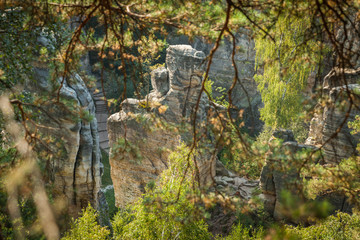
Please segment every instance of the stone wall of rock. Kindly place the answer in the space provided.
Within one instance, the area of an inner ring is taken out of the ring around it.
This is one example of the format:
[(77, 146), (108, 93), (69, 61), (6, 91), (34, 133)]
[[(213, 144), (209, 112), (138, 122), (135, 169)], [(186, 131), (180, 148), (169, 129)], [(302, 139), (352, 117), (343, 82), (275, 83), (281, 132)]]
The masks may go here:
[[(344, 136), (349, 134), (349, 129), (344, 129), (338, 133), (338, 136), (329, 141), (329, 144), (325, 144), (321, 150), (317, 146), (298, 144), (294, 139), (293, 133), (288, 130), (278, 130), (274, 132), (272, 137), (269, 141), (270, 149), (266, 156), (265, 163), (260, 176), (260, 188), (262, 191), (262, 197), (266, 211), (277, 220), (283, 220), (295, 223), (307, 223), (308, 219), (295, 218), (291, 213), (291, 209), (284, 204), (287, 200), (282, 198), (282, 192), (287, 191), (298, 204), (305, 204), (313, 202), (314, 200), (306, 199), (302, 189), (304, 176), (300, 176), (298, 169), (304, 161), (316, 163), (336, 164), (339, 160), (349, 156), (355, 154), (354, 150), (349, 144)], [(315, 199), (320, 201), (327, 200), (333, 207), (332, 212), (341, 211), (351, 213), (353, 207), (348, 201), (347, 197), (339, 192), (325, 192)], [(331, 120), (326, 116), (321, 125), (323, 130), (314, 129), (314, 121), (312, 124), (312, 130), (311, 134), (319, 134), (324, 138), (334, 133), (336, 129), (331, 129), (331, 126), (339, 127), (339, 121)], [(344, 119), (344, 114), (335, 109), (335, 119), (338, 118)], [(332, 90), (331, 94), (338, 94), (341, 88), (337, 87)], [(360, 89), (358, 85), (349, 85), (350, 90), (355, 88)], [(283, 140), (280, 145), (272, 143), (276, 140)], [(303, 154), (298, 155), (304, 151), (309, 153), (305, 159)], [(355, 137), (352, 141), (357, 142), (359, 139)], [(307, 179), (313, 176), (306, 176)], [(321, 161), (325, 159), (325, 162)]]
[[(233, 110), (235, 119), (239, 117), (238, 113), (241, 108), (245, 111), (243, 115), (246, 125), (250, 130), (254, 128), (254, 133), (262, 130), (263, 123), (259, 119), (260, 117), (258, 109), (262, 106), (261, 95), (257, 90), (257, 86), (254, 80), (255, 68), (255, 44), (250, 30), (244, 29), (240, 29), (236, 35), (236, 49), (235, 62), (238, 69), (238, 77), (240, 81), (235, 86), (232, 93), (232, 102), (235, 107)], [(230, 89), (234, 79), (235, 73), (232, 60), (232, 53), (233, 49), (232, 40), (228, 39), (224, 39), (213, 57), (213, 62), (210, 69), (209, 75), (209, 79), (214, 82), (213, 89), (214, 89), (213, 94), (215, 98), (225, 94), (227, 98), (227, 90)], [(197, 38), (193, 41), (189, 41), (187, 37), (173, 34), (166, 40), (171, 44), (191, 44), (196, 50), (203, 51), (207, 55), (209, 54), (214, 44), (210, 44), (203, 39)], [(226, 89), (226, 90), (220, 93), (216, 90), (217, 88)]]
[[(49, 182), (53, 184), (53, 188), (55, 196), (64, 196), (67, 201), (70, 215), (76, 216), (89, 202), (96, 206), (98, 193), (101, 183), (101, 156), (99, 146), (99, 141), (97, 123), (95, 116), (95, 106), (91, 96), (83, 80), (78, 74), (74, 74), (69, 78), (63, 81), (63, 85), (60, 91), (60, 103), (55, 103), (50, 101), (42, 105), (43, 110), (45, 110), (39, 120), (43, 126), (40, 130), (42, 139), (46, 140), (47, 146), (39, 145), (40, 150), (44, 150), (55, 156), (47, 160), (47, 166)], [(49, 80), (49, 70), (46, 66), (42, 67), (37, 63), (38, 67), (34, 68), (34, 78), (36, 81), (28, 83), (27, 88), (32, 94), (49, 96), (53, 88), (52, 84)], [(76, 112), (79, 111), (85, 113), (89, 116), (88, 120), (80, 119)], [(62, 79), (58, 79), (59, 84)]]
[[(111, 175), (114, 185), (116, 205), (122, 207), (134, 201), (142, 194), (147, 183), (156, 179), (161, 172), (168, 167), (168, 152), (180, 145), (180, 141), (186, 142), (192, 140), (192, 134), (185, 128), (195, 116), (199, 127), (206, 122), (207, 109), (209, 105), (207, 97), (203, 94), (200, 98), (199, 108), (195, 113), (194, 108), (199, 98), (205, 63), (205, 54), (187, 45), (174, 45), (167, 48), (166, 67), (154, 70), (151, 75), (153, 91), (142, 100), (128, 99), (123, 102), (121, 111), (109, 117), (108, 122), (108, 129), (110, 144), (110, 153)], [(215, 160), (208, 155), (200, 156), (196, 159), (199, 167), (200, 180), (203, 185), (210, 183), (212, 178), (215, 174)]]
[[(311, 122), (309, 136), (305, 143), (310, 144), (323, 146), (325, 163), (337, 163), (341, 160), (357, 154), (356, 147), (360, 139), (359, 134), (352, 135), (347, 123), (355, 120), (355, 116), (360, 114), (360, 112), (356, 106), (359, 106), (360, 101), (357, 94), (360, 87), (357, 83), (360, 79), (360, 69), (356, 70), (348, 69), (342, 69), (335, 68), (325, 77), (324, 84), (324, 89), (328, 94), (328, 101), (325, 107), (321, 107), (319, 104), (318, 111)], [(352, 107), (350, 101), (354, 104)], [(349, 85), (344, 85), (346, 83)]]
[[(274, 132), (272, 137), (269, 141), (272, 150), (266, 155), (265, 164), (262, 170), (260, 178), (260, 187), (262, 191), (262, 196), (264, 203), (265, 210), (277, 220), (300, 221), (300, 219), (293, 219), (291, 215), (289, 215), (289, 210), (284, 207), (284, 199), (282, 199), (282, 191), (289, 191), (294, 198), (302, 204), (305, 200), (301, 191), (301, 178), (297, 170), (296, 163), (298, 158), (296, 155), (303, 151), (313, 152), (318, 150), (315, 146), (299, 144), (295, 141), (293, 134), (290, 130), (278, 130)], [(277, 140), (281, 140), (282, 143), (279, 149), (276, 143), (272, 144)]]

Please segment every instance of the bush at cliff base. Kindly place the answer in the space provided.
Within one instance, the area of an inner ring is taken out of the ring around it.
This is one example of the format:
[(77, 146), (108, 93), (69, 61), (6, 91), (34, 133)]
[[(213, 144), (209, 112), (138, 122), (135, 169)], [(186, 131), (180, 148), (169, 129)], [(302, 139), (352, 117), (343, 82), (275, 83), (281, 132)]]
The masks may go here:
[(66, 233), (65, 237), (62, 238), (62, 240), (76, 240), (81, 239), (104, 240), (109, 238), (110, 232), (106, 227), (102, 227), (97, 223), (97, 219), (98, 215), (94, 209), (89, 205), (86, 209), (87, 210), (84, 209), (81, 217), (75, 220), (73, 223), (70, 231)]
[(296, 239), (302, 239), (306, 240), (315, 239), (326, 239), (339, 240), (356, 239), (360, 239), (360, 217), (357, 213), (352, 215), (345, 213), (340, 213), (340, 212), (335, 215), (329, 217), (323, 220), (312, 226), (306, 227), (300, 227), (302, 226), (294, 227), (288, 227), (286, 231), (290, 234), (299, 237)]
[(193, 160), (194, 156), (185, 146), (181, 146), (169, 156), (169, 168), (163, 172), (157, 184), (153, 182), (147, 185), (147, 193), (133, 206), (124, 211), (120, 211), (114, 218), (113, 222), (114, 236), (117, 239), (211, 239), (212, 235), (208, 232), (206, 223), (203, 218), (203, 213), (195, 203), (195, 197), (199, 194), (197, 186), (197, 181), (193, 178), (195, 169)]

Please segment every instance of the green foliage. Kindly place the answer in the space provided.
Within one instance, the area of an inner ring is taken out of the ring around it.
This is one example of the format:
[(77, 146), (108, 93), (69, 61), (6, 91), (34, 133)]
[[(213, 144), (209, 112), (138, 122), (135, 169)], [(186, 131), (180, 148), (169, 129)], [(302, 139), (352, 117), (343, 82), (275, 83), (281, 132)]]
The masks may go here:
[(32, 46), (38, 32), (35, 28), (30, 31), (23, 28), (27, 21), (25, 13), (16, 9), (5, 14), (0, 10), (0, 29), (5, 30), (0, 36), (1, 47), (0, 50), (0, 79), (4, 82), (0, 85), (0, 89), (7, 87), (12, 87), (19, 83), (24, 83), (24, 76), (29, 76), (31, 72), (31, 66), (30, 64), (32, 60), (33, 54)]
[(360, 188), (360, 182), (358, 177), (360, 173), (360, 157), (352, 157), (347, 159), (343, 159), (340, 163), (334, 166), (310, 165), (307, 169), (306, 174), (313, 177), (304, 183), (307, 195), (311, 198), (315, 198), (316, 196), (320, 195), (325, 191), (333, 191), (339, 193), (345, 194), (349, 199), (349, 201), (353, 203), (357, 209), (360, 209), (360, 201), (359, 197), (358, 192)]
[(356, 115), (354, 121), (350, 122), (348, 122), (348, 127), (353, 129), (351, 133), (352, 134), (356, 134), (360, 132), (360, 116), (358, 115)]
[[(264, 162), (263, 154), (265, 154), (268, 149), (267, 142), (254, 141), (248, 136), (244, 134), (244, 140), (240, 139), (233, 127), (232, 130), (225, 143), (225, 146), (219, 154), (219, 160), (229, 169), (236, 172), (241, 176), (245, 176), (250, 179), (259, 179), (260, 175)], [(246, 141), (246, 145), (247, 143), (252, 154), (249, 154), (243, 145), (243, 141)]]
[(311, 25), (309, 17), (284, 16), (280, 15), (275, 26), (270, 31), (274, 34), (275, 43), (260, 33), (256, 38), (255, 44), (257, 68), (263, 67), (263, 73), (255, 75), (255, 80), (258, 84), (258, 89), (260, 92), (265, 106), (260, 110), (261, 118), (267, 125), (274, 128), (279, 127), (287, 128), (291, 122), (297, 119), (302, 110), (302, 90), (305, 88), (310, 71), (314, 70), (313, 65), (318, 53), (319, 44), (313, 40), (307, 40), (305, 37), (305, 32)]
[(147, 185), (147, 193), (133, 206), (129, 206), (128, 211), (119, 211), (112, 223), (116, 239), (211, 239), (211, 234), (207, 231), (207, 227), (201, 213), (195, 204), (196, 196), (198, 193), (197, 186), (197, 182), (194, 177), (195, 166), (194, 165), (194, 154), (189, 152), (188, 148), (183, 145), (169, 156), (169, 168), (163, 172), (157, 186), (151, 188)]
[(110, 218), (114, 215), (115, 215), (117, 209), (115, 205), (115, 200), (114, 189), (109, 187), (113, 185), (113, 183), (111, 177), (111, 167), (109, 161), (109, 155), (103, 150), (101, 150), (102, 157), (101, 160), (104, 166), (104, 171), (101, 177), (102, 189), (107, 187), (110, 188), (106, 190), (105, 194), (106, 200), (108, 204), (109, 210), (109, 214)]
[[(226, 99), (226, 88), (221, 87), (217, 87), (214, 89), (213, 90), (214, 81), (208, 78), (205, 82), (205, 90), (209, 95), (209, 99), (214, 102), (225, 107), (229, 107), (229, 103)], [(214, 95), (216, 95), (218, 96), (214, 98)]]
[[(298, 196), (294, 195), (294, 193), (289, 190), (282, 190), (279, 199), (278, 211), (288, 219), (292, 219), (299, 223), (303, 223), (314, 222), (319, 219), (323, 219), (329, 216), (331, 211), (333, 210), (333, 206), (329, 202), (325, 201), (318, 201), (304, 200)], [(292, 181), (289, 178), (288, 182)], [(296, 187), (295, 185), (292, 186)]]
[(216, 239), (231, 240), (259, 240), (264, 239), (265, 235), (265, 233), (261, 227), (257, 229), (247, 228), (245, 227), (240, 223), (233, 227), (230, 233), (227, 237), (223, 238), (221, 237)]
[(213, 86), (214, 82), (208, 78), (209, 79), (204, 80), (205, 82), (204, 87), (206, 92), (209, 94), (211, 100), (213, 97)]
[(346, 213), (337, 213), (336, 215), (328, 217), (327, 219), (323, 220), (312, 226), (308, 227), (289, 227), (285, 230), (289, 233), (298, 237), (298, 239), (311, 240), (309, 239), (339, 240), (360, 239), (360, 219), (359, 215), (354, 214), (350, 215)]
[[(245, 176), (251, 179), (257, 179), (260, 175), (261, 170), (262, 166), (262, 159), (255, 155), (250, 156), (245, 153), (243, 146), (243, 141), (239, 137), (238, 133), (234, 124), (230, 123), (229, 125), (227, 122), (227, 132), (222, 134), (224, 147), (219, 154), (219, 159), (227, 168), (232, 170), (238, 173), (242, 176)], [(219, 87), (213, 89), (214, 82), (208, 78), (205, 84), (205, 89), (209, 94), (210, 100), (225, 107), (229, 107), (229, 103), (226, 99), (225, 88)], [(211, 120), (213, 125), (212, 127), (214, 133), (221, 131), (222, 127), (220, 121), (224, 120), (217, 121), (222, 117), (216, 117)], [(265, 145), (258, 144), (253, 146), (256, 151), (264, 152), (265, 148)], [(251, 138), (245, 134), (244, 135), (247, 143), (253, 144)], [(213, 96), (214, 92), (220, 95), (214, 99)]]
[[(355, 207), (358, 211), (360, 208), (360, 198), (358, 192), (360, 188), (360, 181), (358, 176), (360, 175), (360, 156), (353, 156), (346, 159), (341, 160), (338, 164), (334, 165), (328, 165), (312, 164), (307, 167), (304, 174), (313, 177), (306, 181), (304, 185), (309, 198), (314, 198), (319, 195), (321, 195), (325, 191), (332, 191), (344, 194), (348, 197), (350, 202), (354, 204)], [(360, 130), (359, 117), (360, 116), (356, 116), (354, 121), (348, 123), (348, 127), (353, 128), (352, 134), (358, 134)], [(360, 150), (360, 145), (358, 142), (357, 149)]]
[(71, 228), (62, 239), (65, 240), (91, 239), (98, 240), (103, 240), (108, 238), (110, 234), (110, 231), (105, 227), (101, 227), (97, 222), (97, 214), (95, 210), (89, 205), (86, 209), (87, 210), (83, 210), (82, 216), (75, 220), (73, 223)]
[(304, 122), (304, 119), (299, 116), (295, 119), (289, 124), (289, 128), (288, 129), (293, 131), (294, 136), (295, 140), (299, 143), (304, 143), (308, 136), (309, 130), (309, 126), (308, 128), (307, 123)]
[(260, 175), (262, 167), (262, 162), (257, 158), (245, 158), (242, 151), (238, 149), (237, 151), (235, 147), (232, 147), (228, 148), (224, 148), (224, 149), (220, 154), (220, 161), (229, 169), (236, 172), (242, 176), (245, 176), (250, 179), (258, 179)]
[(103, 163), (104, 167), (104, 171), (102, 175), (102, 187), (106, 187), (106, 186), (114, 184), (113, 183), (111, 177), (110, 168), (109, 157), (108, 153), (101, 149), (101, 162)]
[[(274, 43), (266, 36), (258, 33), (256, 44), (258, 65), (264, 65), (264, 74), (255, 76), (265, 105), (261, 112), (262, 119), (271, 127), (287, 127), (294, 128), (297, 139), (305, 139), (304, 131), (297, 125), (298, 113), (302, 112), (301, 93), (318, 52), (318, 43), (313, 40), (306, 39), (304, 33), (310, 28), (310, 24), (321, 22), (320, 18), (310, 20), (310, 16), (320, 16), (312, 13), (312, 6), (331, 14), (334, 2), (330, 1), (271, 1), (261, 0), (247, 7), (233, 1), (227, 1), (228, 6), (222, 1), (149, 1), (135, 0), (130, 2), (122, 1), (107, 1), (107, 5), (100, 1), (64, 1), (51, 1), (47, 2), (23, 0), (12, 3), (1, 3), (8, 12), (0, 8), (0, 70), (1, 90), (8, 89), (14, 90), (13, 86), (30, 78), (33, 65), (47, 68), (49, 63), (53, 80), (57, 80), (60, 73), (68, 74), (79, 69), (80, 56), (89, 49), (94, 49), (104, 63), (109, 69), (115, 69), (114, 75), (119, 75), (105, 83), (106, 90), (114, 90), (108, 96), (114, 99), (115, 106), (128, 96), (132, 96), (135, 90), (142, 89), (149, 90), (147, 79), (143, 79), (144, 65), (152, 65), (151, 59), (162, 53), (166, 45), (167, 26), (173, 26), (176, 32), (190, 37), (201, 36), (208, 40), (215, 40), (222, 28), (228, 37), (232, 30), (255, 19), (252, 23), (268, 31), (274, 38)], [(117, 214), (114, 221), (114, 228), (118, 238), (131, 239), (192, 239), (207, 239), (211, 238), (203, 218), (205, 211), (195, 204), (199, 192), (194, 178), (196, 170), (193, 164), (195, 156), (184, 147), (170, 157), (171, 166), (163, 175), (158, 185), (152, 183), (147, 186), (148, 190), (144, 197), (129, 210)], [(222, 159), (228, 166), (253, 179), (258, 177), (266, 147), (255, 145), (249, 149), (256, 154), (249, 155), (243, 146), (252, 141), (239, 139), (231, 128), (222, 141), (227, 147), (222, 153)], [(324, 177), (328, 177), (328, 184), (337, 181), (335, 186), (348, 194), (358, 194), (359, 158), (344, 160), (336, 169), (323, 169), (315, 167)], [(105, 239), (109, 234), (107, 230), (97, 225), (95, 211), (89, 207), (73, 225), (73, 228), (64, 239)], [(80, 16), (79, 20), (96, 18), (101, 27), (107, 26), (103, 34), (95, 33), (90, 26), (87, 30), (88, 34), (79, 34), (68, 47), (70, 33), (61, 27), (69, 28), (64, 23), (57, 28), (55, 22), (63, 23)], [(33, 109), (25, 108), (24, 124), (29, 120), (42, 124), (38, 108), (46, 103), (51, 110), (54, 98), (45, 95), (42, 99), (33, 99), (24, 102), (34, 102)], [(120, 139), (113, 153), (133, 159), (140, 159), (139, 149), (124, 139)], [(75, 122), (81, 120), (91, 121), (88, 112), (73, 108), (74, 103), (60, 99), (54, 112), (58, 112), (67, 107)], [(261, 233), (238, 225), (228, 239), (254, 237)], [(24, 218), (31, 217), (25, 224), (31, 224), (36, 221), (34, 208), (31, 209), (31, 202), (21, 199), (20, 203)], [(50, 136), (42, 139), (47, 144), (53, 143), (56, 147), (58, 154), (53, 156), (61, 159), (66, 153), (63, 144)], [(1, 166), (8, 165), (14, 159), (15, 151), (8, 149), (0, 149)], [(0, 220), (7, 222), (4, 211), (6, 194), (1, 191), (1, 209)], [(37, 45), (37, 37), (43, 33), (52, 43), (48, 45)], [(264, 24), (264, 15), (277, 20), (275, 25), (271, 22)], [(37, 153), (42, 160), (51, 158), (45, 151)], [(211, 96), (213, 93), (210, 79), (205, 86)], [(340, 3), (336, 3), (341, 13), (340, 19), (346, 21), (342, 9)], [(52, 86), (55, 93), (59, 88), (59, 82), (53, 81)], [(11, 231), (11, 226), (1, 224), (3, 232)], [(225, 106), (229, 104), (223, 98), (214, 100)], [(329, 18), (330, 23), (335, 22), (339, 19)], [(223, 25), (225, 19), (229, 19), (227, 27)], [(21, 94), (15, 94), (13, 98), (21, 98)], [(144, 117), (138, 122), (149, 122)], [(226, 7), (228, 7), (230, 16), (226, 16)], [(284, 164), (284, 170), (292, 167)], [(113, 58), (113, 63), (105, 58)], [(327, 39), (336, 39), (329, 35)], [(352, 126), (358, 129), (358, 123)], [(215, 91), (223, 92), (223, 88)], [(143, 80), (140, 85), (138, 78)], [(283, 11), (289, 15), (283, 16)], [(120, 98), (120, 91), (124, 93)], [(344, 180), (341, 185), (339, 179)]]
[(135, 159), (135, 162), (139, 164), (141, 163), (142, 159), (142, 158), (139, 147), (137, 144), (133, 144), (126, 139), (124, 138), (118, 138), (117, 142), (113, 145), (112, 152), (113, 155), (119, 155), (123, 158)]
[[(293, 132), (295, 140), (299, 143), (303, 143), (307, 139), (309, 130), (308, 127), (301, 118), (298, 118), (291, 122), (288, 127), (288, 130), (290, 130)], [(273, 132), (275, 129), (267, 125), (264, 125), (262, 130), (256, 138), (256, 142), (258, 145), (261, 144), (267, 144), (267, 143), (271, 137)]]
[[(4, 213), (0, 212), (0, 228), (1, 230), (0, 235), (2, 239), (10, 240), (15, 238), (14, 232), (12, 228), (12, 226), (10, 222), (9, 216), (8, 216)], [(0, 192), (0, 198), (2, 198), (2, 196), (3, 192)]]

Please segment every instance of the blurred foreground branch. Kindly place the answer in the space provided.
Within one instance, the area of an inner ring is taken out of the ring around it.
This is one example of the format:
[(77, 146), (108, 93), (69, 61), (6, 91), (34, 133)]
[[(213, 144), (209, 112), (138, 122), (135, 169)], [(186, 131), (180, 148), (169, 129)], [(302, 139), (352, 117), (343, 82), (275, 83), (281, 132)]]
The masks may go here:
[(7, 132), (11, 135), (14, 140), (15, 146), (22, 160), (19, 166), (12, 170), (6, 178), (6, 188), (8, 195), (8, 203), (7, 203), (10, 216), (18, 239), (25, 239), (22, 220), (18, 202), (19, 194), (18, 188), (24, 184), (25, 180), (29, 177), (31, 182), (33, 197), (42, 228), (47, 239), (60, 239), (59, 230), (46, 193), (44, 184), (42, 180), (42, 176), (31, 147), (23, 137), (22, 130), (19, 124), (14, 119), (14, 111), (9, 99), (7, 96), (0, 96), (0, 108), (3, 113)]

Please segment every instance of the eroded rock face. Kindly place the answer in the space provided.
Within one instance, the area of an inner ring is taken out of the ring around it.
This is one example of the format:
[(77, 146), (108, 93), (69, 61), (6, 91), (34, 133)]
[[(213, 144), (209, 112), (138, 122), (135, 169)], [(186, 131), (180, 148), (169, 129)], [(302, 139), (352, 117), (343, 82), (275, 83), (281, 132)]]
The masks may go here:
[[(240, 29), (236, 35), (236, 46), (235, 63), (237, 67), (239, 81), (236, 83), (232, 92), (232, 103), (235, 107), (232, 111), (234, 119), (239, 117), (239, 110), (244, 110), (243, 119), (247, 128), (254, 133), (262, 131), (263, 122), (260, 119), (259, 108), (262, 107), (261, 95), (257, 90), (257, 85), (254, 80), (255, 68), (255, 44), (250, 30), (244, 29)], [(235, 74), (232, 59), (233, 44), (231, 39), (226, 39), (221, 42), (221, 44), (216, 52), (215, 52), (209, 74), (209, 79), (214, 82), (213, 87), (213, 97), (216, 98), (227, 94), (227, 90), (231, 88)], [(207, 55), (209, 54), (213, 46), (200, 38), (196, 38), (192, 43), (184, 36), (171, 35), (167, 41), (171, 44), (190, 44), (197, 50), (202, 51)]]
[[(269, 142), (271, 151), (266, 155), (265, 164), (262, 170), (260, 180), (260, 187), (262, 191), (262, 198), (264, 202), (264, 206), (266, 211), (277, 220), (283, 220), (295, 223), (307, 223), (308, 218), (296, 218), (292, 216), (290, 206), (286, 206), (286, 198), (282, 197), (283, 191), (287, 191), (293, 199), (299, 204), (305, 204), (313, 202), (313, 200), (305, 198), (302, 187), (303, 185), (303, 176), (299, 176), (299, 170), (303, 163), (321, 163), (324, 158), (328, 167), (328, 163), (335, 164), (334, 157), (335, 152), (333, 148), (329, 149), (325, 144), (322, 151), (317, 147), (313, 145), (308, 145), (298, 144), (293, 138), (291, 131), (287, 130), (281, 130), (275, 132)], [(340, 192), (328, 192), (324, 188), (324, 192), (315, 199), (318, 201), (323, 201), (325, 200), (331, 204), (333, 208), (333, 212), (340, 211), (351, 213), (353, 206), (348, 202), (348, 198)], [(344, 145), (341, 142), (343, 138), (338, 139), (334, 138), (333, 140), (339, 149), (344, 149)], [(282, 144), (278, 145), (278, 151), (271, 143), (276, 139), (284, 140)], [(326, 118), (323, 125), (335, 123), (333, 122), (327, 122)], [(343, 158), (346, 154), (350, 155), (352, 152), (344, 152)], [(302, 153), (308, 152), (305, 159)], [(334, 128), (328, 132), (334, 134)], [(342, 136), (346, 133), (340, 133), (338, 135)], [(326, 131), (321, 133), (323, 136)], [(313, 176), (304, 176), (310, 178)]]
[(340, 65), (339, 63), (345, 64), (346, 67), (355, 69), (360, 67), (360, 39), (359, 32), (360, 28), (359, 13), (355, 12), (350, 15), (345, 24), (339, 24), (336, 36), (336, 40), (340, 43), (340, 48), (342, 52), (342, 56), (344, 61), (341, 61), (339, 57), (336, 62)]
[[(61, 104), (56, 104), (50, 103), (42, 106), (47, 113), (43, 113), (40, 119), (41, 123), (44, 127), (40, 129), (43, 140), (49, 143), (45, 150), (50, 150), (59, 154), (47, 160), (47, 166), (49, 181), (54, 185), (54, 189), (55, 196), (64, 196), (67, 200), (70, 214), (75, 216), (90, 202), (95, 207), (97, 203), (97, 196), (101, 183), (101, 170), (99, 142), (97, 124), (95, 116), (95, 106), (91, 96), (85, 84), (79, 75), (75, 74), (70, 78), (65, 80), (60, 91)], [(27, 85), (31, 92), (41, 95), (50, 93), (51, 89), (51, 84), (48, 80), (49, 74), (48, 68), (38, 68), (34, 69), (34, 76), (37, 82)], [(81, 109), (91, 117), (87, 120), (76, 119), (77, 116), (71, 113), (70, 109), (77, 111)], [(39, 145), (44, 151), (44, 145)]]
[(264, 203), (265, 210), (277, 220), (299, 221), (296, 223), (299, 223), (300, 219), (293, 219), (291, 215), (288, 215), (289, 211), (284, 208), (284, 199), (282, 199), (282, 191), (288, 191), (298, 202), (303, 202), (306, 200), (302, 197), (301, 190), (301, 178), (296, 167), (296, 162), (298, 158), (296, 155), (301, 152), (315, 152), (319, 150), (315, 146), (309, 145), (298, 144), (294, 139), (293, 133), (288, 130), (278, 130), (274, 132), (272, 137), (269, 141), (270, 146), (275, 139), (280, 139), (283, 141), (279, 149), (274, 148), (266, 155), (265, 164), (262, 170), (260, 178), (260, 187), (263, 193), (262, 196)]
[[(326, 78), (328, 80), (324, 82), (324, 89), (328, 91), (328, 96), (329, 100), (326, 106), (322, 108), (318, 106), (319, 112), (314, 117), (311, 122), (309, 136), (305, 143), (317, 145), (324, 145), (324, 157), (325, 163), (335, 164), (344, 159), (357, 154), (356, 147), (360, 139), (359, 133), (355, 135), (351, 134), (352, 129), (348, 128), (348, 123), (355, 120), (355, 116), (360, 114), (360, 112), (356, 107), (360, 102), (357, 96), (360, 86), (357, 84), (352, 84), (360, 79), (360, 71), (347, 69), (340, 71), (344, 74), (339, 73), (340, 69), (333, 69)], [(350, 99), (354, 104), (350, 110)], [(349, 85), (342, 85), (345, 81)]]
[[(206, 96), (201, 96), (199, 106), (195, 115), (194, 108), (199, 98), (205, 63), (205, 56), (203, 52), (196, 50), (188, 45), (174, 45), (167, 48), (166, 67), (154, 70), (151, 75), (153, 90), (144, 100), (128, 99), (123, 102), (121, 111), (109, 117), (108, 122), (108, 129), (110, 144), (110, 154), (111, 174), (114, 185), (116, 205), (122, 207), (133, 202), (144, 192), (144, 188), (149, 181), (155, 180), (160, 173), (168, 167), (168, 160), (169, 150), (173, 150), (180, 145), (180, 141), (190, 141), (192, 136), (185, 128), (195, 116), (200, 127), (206, 120), (206, 110), (209, 104)], [(215, 160), (206, 154), (197, 158), (201, 183), (205, 185), (211, 181), (211, 176), (215, 175)], [(157, 127), (161, 125), (166, 128)]]

